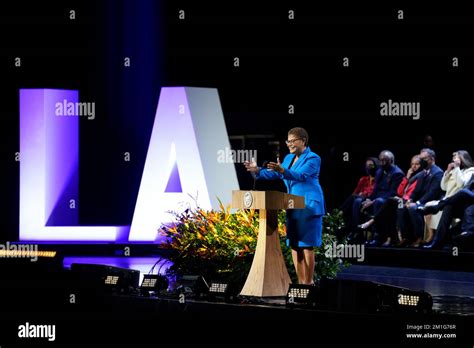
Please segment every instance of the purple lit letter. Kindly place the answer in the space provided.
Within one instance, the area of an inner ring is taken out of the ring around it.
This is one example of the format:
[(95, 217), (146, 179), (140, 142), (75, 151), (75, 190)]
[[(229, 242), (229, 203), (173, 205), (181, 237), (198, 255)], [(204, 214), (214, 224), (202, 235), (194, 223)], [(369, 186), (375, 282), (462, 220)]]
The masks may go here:
[(20, 89), (20, 221), (19, 225), (20, 229), (19, 237), (21, 241), (115, 241), (124, 228), (116, 226), (108, 227), (77, 226), (78, 222), (78, 183), (79, 119), (77, 115), (65, 116), (65, 112), (57, 114), (57, 103), (75, 103), (79, 102), (78, 91), (45, 89)]

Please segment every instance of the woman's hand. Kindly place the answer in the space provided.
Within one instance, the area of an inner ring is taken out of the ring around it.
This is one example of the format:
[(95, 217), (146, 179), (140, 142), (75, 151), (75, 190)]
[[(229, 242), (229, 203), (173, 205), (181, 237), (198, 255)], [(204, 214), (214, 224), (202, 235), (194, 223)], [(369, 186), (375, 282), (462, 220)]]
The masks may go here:
[(361, 210), (360, 210), (361, 212), (365, 210), (375, 203), (371, 200), (370, 199), (366, 199), (361, 205)]
[(258, 174), (260, 169), (258, 167), (256, 163), (257, 162), (251, 161), (253, 162), (245, 161), (244, 164), (245, 168), (246, 166), (247, 171), (251, 172), (253, 174)]
[(284, 172), (284, 168), (282, 167), (278, 157), (277, 159), (277, 163), (273, 162), (269, 162), (267, 166), (268, 169), (278, 171), (276, 172), (282, 173)]
[(453, 168), (454, 170), (455, 164), (456, 163), (452, 162), (450, 163), (449, 164), (446, 171), (447, 172), (449, 173)]

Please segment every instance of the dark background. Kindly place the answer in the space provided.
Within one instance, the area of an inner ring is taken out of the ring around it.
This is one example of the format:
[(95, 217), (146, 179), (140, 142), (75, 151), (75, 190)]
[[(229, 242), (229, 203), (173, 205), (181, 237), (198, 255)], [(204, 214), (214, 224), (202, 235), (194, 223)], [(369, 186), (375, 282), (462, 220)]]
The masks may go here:
[[(246, 136), (245, 149), (258, 150), (258, 162), (275, 159), (276, 152), (286, 153), (285, 139), (289, 128), (301, 126), (309, 131), (311, 149), (322, 157), (321, 181), (329, 209), (337, 207), (352, 190), (363, 170), (365, 156), (375, 156), (386, 147), (395, 153), (397, 164), (406, 170), (412, 155), (420, 151), (426, 133), (433, 136), (440, 166), (445, 169), (454, 150), (463, 149), (473, 152), (470, 119), (473, 111), (471, 92), (474, 69), (473, 45), (474, 19), (472, 11), (452, 4), (418, 6), (394, 1), (376, 5), (348, 2), (312, 5), (303, 3), (251, 2), (168, 1), (132, 0), (66, 1), (17, 1), (0, 7), (0, 74), (1, 78), (0, 111), (0, 240), (18, 240), (19, 163), (15, 162), (15, 152), (19, 151), (19, 88), (52, 88), (79, 89), (81, 101), (96, 102), (96, 120), (80, 119), (80, 223), (85, 224), (130, 225), (161, 86), (200, 86), (218, 88), (231, 144), (238, 150), (242, 145), (236, 136)], [(406, 118), (381, 118), (380, 103), (389, 100), (421, 103), (421, 119), (416, 121)], [(252, 180), (238, 164), (239, 181), (243, 190), (252, 187)], [(257, 189), (282, 188), (281, 183), (259, 183)], [(123, 57), (131, 57), (131, 68), (123, 67)], [(350, 67), (342, 67), (342, 57), (350, 57)], [(14, 66), (14, 57), (22, 57), (21, 69)], [(123, 152), (131, 152), (131, 162), (123, 161)], [(452, 68), (452, 57), (459, 57), (459, 67)], [(295, 21), (288, 20), (289, 9), (295, 10)], [(234, 68), (233, 57), (240, 57), (240, 68)], [(70, 9), (76, 10), (76, 20), (69, 20)], [(398, 9), (404, 10), (404, 20), (397, 20)], [(295, 115), (288, 114), (289, 104), (295, 105)], [(185, 20), (178, 20), (178, 12), (185, 10)], [(343, 162), (343, 152), (348, 152), (351, 160)]]

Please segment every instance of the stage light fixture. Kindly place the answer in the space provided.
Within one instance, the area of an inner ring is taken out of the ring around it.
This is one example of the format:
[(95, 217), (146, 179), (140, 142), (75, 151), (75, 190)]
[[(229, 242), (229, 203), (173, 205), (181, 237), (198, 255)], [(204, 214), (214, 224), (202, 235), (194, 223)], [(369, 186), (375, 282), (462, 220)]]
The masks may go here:
[(142, 290), (142, 294), (146, 295), (150, 292), (158, 292), (162, 290), (166, 290), (168, 287), (168, 280), (165, 276), (157, 274), (145, 274), (142, 281), (140, 288)]
[(105, 285), (109, 285), (116, 286), (118, 284), (120, 277), (118, 276), (111, 275), (107, 275), (105, 278), (104, 283)]
[(228, 288), (228, 284), (226, 283), (211, 282), (209, 289), (209, 293), (224, 294)]
[(320, 302), (324, 308), (331, 310), (363, 313), (406, 311), (421, 312), (426, 313), (431, 311), (433, 303), (431, 295), (424, 291), (418, 291), (396, 286), (376, 282), (345, 279), (323, 279), (320, 288)]
[(420, 297), (416, 295), (407, 295), (399, 294), (398, 297), (398, 304), (403, 305), (413, 306), (417, 306), (419, 301)]
[(0, 267), (2, 278), (0, 283), (0, 287), (14, 283), (19, 287), (30, 288), (32, 283), (39, 287), (43, 287), (53, 282), (61, 282), (64, 276), (63, 259), (59, 252), (51, 250), (38, 250), (31, 245), (18, 243), (10, 243), (8, 242), (4, 245), (0, 245)]
[(5, 258), (52, 258), (56, 257), (57, 252), (55, 251), (37, 251), (23, 250), (22, 251), (21, 246), (19, 250), (4, 250), (0, 249), (0, 257)]
[(71, 266), (71, 278), (75, 285), (75, 287), (87, 292), (91, 292), (100, 293), (104, 292), (109, 293), (133, 293), (138, 288), (138, 284), (140, 272), (136, 270), (127, 269), (105, 265), (87, 264), (79, 264), (73, 263)]
[(237, 294), (234, 286), (227, 282), (217, 281), (211, 281), (209, 286), (208, 297), (209, 301), (218, 301), (233, 302), (235, 299)]
[(420, 312), (430, 312), (432, 309), (433, 302), (432, 298), (430, 294), (424, 291), (415, 291), (403, 288), (399, 288), (399, 291), (393, 296), (396, 297), (396, 308), (399, 310), (410, 310)]
[(295, 306), (306, 307), (315, 307), (317, 304), (317, 287), (313, 285), (295, 284), (290, 284), (289, 289), (286, 296), (286, 305), (291, 307)]

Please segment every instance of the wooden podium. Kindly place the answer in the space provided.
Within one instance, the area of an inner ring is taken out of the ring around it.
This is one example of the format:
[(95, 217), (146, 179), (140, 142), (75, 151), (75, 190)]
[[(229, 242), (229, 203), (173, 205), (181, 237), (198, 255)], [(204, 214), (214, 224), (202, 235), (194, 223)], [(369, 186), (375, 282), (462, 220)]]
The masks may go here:
[(240, 294), (245, 296), (264, 297), (286, 296), (289, 285), (291, 282), (281, 250), (278, 229), (278, 209), (305, 209), (304, 197), (273, 191), (239, 191), (237, 190), (232, 192), (232, 207), (238, 209), (259, 209), (259, 231), (256, 249), (251, 268), (246, 280), (245, 284)]

